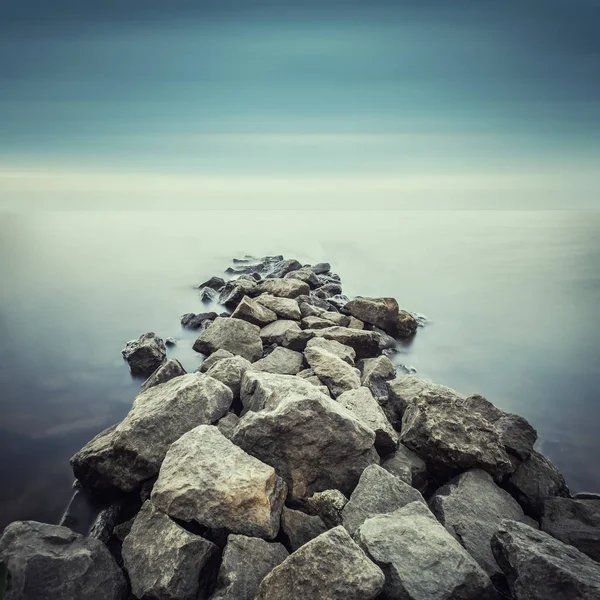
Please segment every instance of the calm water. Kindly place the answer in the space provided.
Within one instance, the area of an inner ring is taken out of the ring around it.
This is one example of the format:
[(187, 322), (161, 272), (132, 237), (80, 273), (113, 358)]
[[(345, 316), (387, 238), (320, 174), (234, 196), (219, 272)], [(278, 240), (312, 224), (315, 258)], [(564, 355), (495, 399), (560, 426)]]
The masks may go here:
[(180, 330), (179, 315), (203, 309), (192, 286), (222, 271), (234, 255), (280, 253), (308, 262), (328, 260), (341, 276), (347, 295), (394, 295), (404, 308), (426, 314), (432, 322), (397, 357), (396, 362), (414, 366), (422, 375), (466, 393), (481, 393), (502, 408), (525, 415), (539, 431), (539, 447), (561, 467), (573, 491), (600, 490), (599, 390), (600, 212), (420, 211), (330, 212), (83, 212), (0, 216), (0, 529), (12, 520), (30, 518), (56, 523), (70, 497), (72, 478), (67, 459), (96, 433), (125, 416), (140, 385), (131, 378), (119, 352), (126, 341), (148, 330), (180, 340), (171, 354), (192, 370), (201, 362), (191, 348), (195, 334)]

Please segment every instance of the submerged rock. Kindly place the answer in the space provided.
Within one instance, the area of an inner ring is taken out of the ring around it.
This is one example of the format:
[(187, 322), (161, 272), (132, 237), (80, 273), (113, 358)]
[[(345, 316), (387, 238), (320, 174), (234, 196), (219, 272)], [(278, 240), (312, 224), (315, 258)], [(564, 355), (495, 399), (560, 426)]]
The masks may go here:
[(342, 511), (349, 500), (338, 489), (331, 489), (320, 492), (316, 492), (306, 500), (306, 504), (309, 511), (314, 515), (318, 515), (327, 526), (331, 528), (342, 524)]
[(187, 374), (187, 373), (181, 364), (177, 359), (170, 359), (162, 365), (142, 384), (141, 389), (143, 391), (155, 386), (166, 382), (177, 377)]
[(290, 549), (293, 552), (328, 529), (319, 516), (314, 515), (309, 515), (300, 511), (284, 507), (282, 513), (281, 524), (282, 530), (288, 540)]
[(230, 317), (241, 319), (258, 326), (262, 327), (272, 322), (277, 320), (277, 314), (256, 301), (246, 296), (244, 296)]
[(220, 277), (214, 276), (200, 284), (198, 287), (201, 288), (207, 287), (217, 291), (225, 285), (225, 280)]
[(299, 321), (301, 317), (300, 309), (297, 301), (289, 298), (282, 298), (269, 294), (264, 293), (256, 298), (257, 302), (273, 312), (281, 319), (286, 319)]
[(219, 349), (225, 349), (236, 355), (240, 355), (252, 363), (262, 357), (263, 348), (260, 335), (260, 330), (257, 326), (240, 319), (218, 317), (198, 338), (194, 344), (193, 349), (208, 356)]
[(208, 287), (200, 288), (199, 295), (200, 301), (203, 303), (207, 303), (216, 302), (219, 297), (217, 291), (213, 289)]
[(303, 354), (283, 347), (276, 347), (268, 356), (258, 361), (253, 365), (254, 369), (261, 371), (278, 374), (295, 375), (302, 370), (304, 359)]
[(239, 422), (239, 417), (234, 413), (230, 412), (219, 420), (217, 423), (217, 427), (222, 434), (228, 439), (232, 438), (233, 433)]
[(122, 355), (128, 363), (132, 374), (149, 376), (166, 361), (166, 348), (163, 340), (154, 333), (150, 332), (144, 334), (137, 340), (133, 340), (128, 342), (122, 351)]

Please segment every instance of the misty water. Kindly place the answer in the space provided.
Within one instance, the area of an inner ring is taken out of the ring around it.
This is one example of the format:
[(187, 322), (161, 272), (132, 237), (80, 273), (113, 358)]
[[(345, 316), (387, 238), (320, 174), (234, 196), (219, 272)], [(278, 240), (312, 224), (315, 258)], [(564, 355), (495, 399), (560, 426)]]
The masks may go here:
[(71, 495), (73, 477), (67, 460), (97, 432), (125, 417), (141, 383), (132, 379), (120, 352), (126, 342), (149, 330), (179, 341), (168, 353), (192, 371), (202, 360), (191, 348), (196, 333), (180, 329), (179, 316), (204, 309), (193, 286), (213, 275), (221, 275), (234, 256), (282, 254), (308, 264), (327, 260), (341, 277), (346, 295), (395, 296), (403, 308), (428, 315), (429, 323), (393, 357), (396, 364), (414, 367), (420, 375), (468, 394), (480, 393), (503, 409), (524, 415), (539, 431), (538, 447), (560, 467), (573, 491), (600, 491), (599, 323), (600, 289), (600, 211), (310, 211), (83, 212), (0, 215), (0, 503), (0, 529), (15, 518), (57, 522)]

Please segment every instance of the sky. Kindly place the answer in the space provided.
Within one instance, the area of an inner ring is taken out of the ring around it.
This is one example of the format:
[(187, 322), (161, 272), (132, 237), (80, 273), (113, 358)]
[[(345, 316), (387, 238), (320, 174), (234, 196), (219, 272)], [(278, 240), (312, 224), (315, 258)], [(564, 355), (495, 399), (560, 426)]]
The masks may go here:
[(484, 0), (308, 1), (301, 2), (118, 0), (0, 0), (0, 208), (174, 208), (600, 208), (600, 67), (600, 0)]

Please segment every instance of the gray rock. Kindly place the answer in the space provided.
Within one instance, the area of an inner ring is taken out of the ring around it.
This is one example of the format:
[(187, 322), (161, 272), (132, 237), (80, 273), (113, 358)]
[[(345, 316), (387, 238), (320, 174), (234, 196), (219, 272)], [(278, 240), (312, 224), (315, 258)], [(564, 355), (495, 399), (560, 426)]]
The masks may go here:
[(254, 296), (258, 294), (258, 286), (254, 281), (243, 279), (228, 281), (220, 291), (219, 296), (219, 302), (229, 308), (235, 308), (245, 295)]
[(232, 532), (270, 539), (276, 537), (280, 524), (280, 517), (286, 493), (286, 485), (272, 468), (246, 453), (221, 434), (217, 428), (212, 426), (199, 426), (180, 437), (168, 451), (153, 489), (151, 499), (155, 506), (172, 517), (186, 521), (194, 521), (211, 529), (225, 528)]
[(239, 417), (234, 413), (230, 412), (219, 420), (217, 423), (217, 427), (222, 434), (228, 439), (232, 438), (233, 433), (239, 422)]
[(326, 350), (313, 345), (305, 349), (305, 357), (308, 363), (318, 377), (329, 389), (333, 397), (337, 397), (349, 390), (356, 389), (361, 386), (360, 378), (358, 370), (349, 365), (335, 354)]
[(172, 347), (177, 345), (177, 343), (176, 339), (172, 337), (168, 337), (165, 341), (165, 345), (168, 347)]
[(304, 360), (303, 354), (283, 347), (277, 347), (266, 357), (254, 363), (254, 368), (259, 371), (278, 374), (296, 375), (302, 368)]
[(600, 501), (593, 499), (573, 499), (557, 497), (547, 499), (544, 503), (541, 524), (541, 529), (556, 538), (567, 544), (574, 546), (594, 560), (600, 563)]
[(400, 311), (397, 302), (394, 298), (357, 298), (347, 303), (344, 307), (345, 312), (364, 322), (369, 323), (380, 328), (392, 336), (407, 337), (415, 333), (418, 325), (416, 319), (409, 313), (405, 311)]
[(260, 330), (260, 336), (264, 345), (276, 344), (282, 346), (287, 339), (289, 339), (289, 332), (299, 333), (301, 331), (300, 327), (296, 321), (288, 320), (278, 320), (267, 325)]
[(122, 549), (123, 562), (131, 583), (132, 593), (138, 598), (152, 598), (156, 600), (196, 600), (200, 592), (200, 598), (206, 598), (206, 591), (210, 578), (211, 561), (218, 553), (218, 548), (211, 542), (197, 535), (193, 535), (178, 525), (162, 512), (156, 509), (151, 501), (146, 501), (137, 515), (129, 533), (124, 541)]
[(304, 294), (308, 294), (310, 289), (308, 284), (296, 279), (267, 279), (260, 282), (257, 286), (256, 293), (259, 294), (270, 294), (274, 296), (292, 299)]
[(322, 534), (304, 545), (290, 556), (266, 576), (259, 588), (255, 600), (306, 600), (310, 598), (321, 598), (329, 600), (372, 600), (378, 596), (384, 583), (382, 571), (370, 561), (342, 527), (337, 527)]
[(365, 359), (359, 362), (358, 367), (361, 372), (361, 379), (362, 385), (368, 387), (378, 403), (383, 406), (387, 405), (389, 401), (389, 394), (387, 381), (394, 378), (396, 374), (396, 368), (387, 356), (379, 356), (381, 357)]
[(330, 264), (325, 262), (321, 263), (318, 263), (312, 267), (313, 272), (318, 275), (325, 274), (329, 272), (330, 272), (331, 268)]
[(150, 332), (144, 334), (137, 340), (128, 341), (122, 352), (123, 357), (128, 362), (132, 375), (140, 375), (149, 376), (166, 361), (166, 348), (163, 340), (154, 333)]
[(315, 336), (330, 340), (336, 341), (344, 345), (352, 347), (355, 350), (357, 359), (375, 356), (379, 353), (379, 334), (372, 331), (365, 331), (343, 327), (334, 326), (332, 327), (315, 331)]
[(216, 302), (219, 297), (219, 294), (213, 288), (205, 287), (200, 289), (199, 293), (199, 297), (201, 302), (207, 304), (212, 302)]
[(216, 362), (208, 369), (207, 374), (227, 386), (232, 392), (234, 399), (240, 396), (240, 388), (242, 379), (246, 371), (253, 368), (252, 363), (240, 356), (234, 356), (230, 358), (224, 358)]
[(350, 315), (349, 320), (348, 327), (353, 329), (362, 330), (364, 329), (364, 322)]
[(312, 293), (308, 295), (304, 294), (296, 298), (299, 305), (305, 303), (311, 305), (324, 311), (330, 311), (331, 309), (330, 305), (326, 300), (315, 295)]
[(259, 327), (262, 327), (272, 322), (277, 320), (277, 314), (256, 301), (246, 296), (244, 296), (230, 317), (242, 319)]
[(277, 297), (269, 294), (262, 294), (256, 298), (256, 301), (270, 310), (276, 313), (278, 318), (299, 321), (301, 317), (300, 309), (297, 301), (293, 299)]
[(281, 260), (273, 264), (269, 273), (267, 276), (269, 278), (283, 278), (287, 273), (301, 269), (302, 267), (301, 263), (295, 259), (289, 259), (285, 260)]
[(327, 312), (326, 309), (315, 306), (306, 302), (303, 302), (299, 304), (300, 311), (302, 318), (313, 317), (320, 317), (320, 315)]
[(231, 534), (228, 538), (219, 572), (216, 589), (210, 600), (254, 600), (259, 586), (264, 577), (287, 558), (288, 553), (284, 546), (278, 543), (269, 543), (261, 539)]
[(600, 494), (592, 492), (577, 492), (572, 495), (573, 500), (574, 499), (581, 500), (600, 500)]
[(342, 513), (345, 506), (349, 501), (337, 488), (315, 493), (306, 500), (306, 506), (310, 513), (320, 517), (323, 522), (330, 528), (335, 527), (342, 524)]
[(252, 362), (262, 357), (263, 348), (260, 335), (260, 330), (257, 326), (240, 319), (235, 319), (218, 317), (198, 338), (194, 344), (193, 349), (208, 356), (219, 349), (224, 349), (241, 356)]
[[(330, 320), (323, 318), (320, 316), (307, 316), (302, 319), (301, 324), (303, 329), (323, 329), (334, 326), (334, 323)], [(309, 305), (303, 304), (304, 307)], [(322, 314), (326, 314), (324, 311)]]
[(127, 586), (124, 576), (106, 546), (96, 539), (86, 538), (65, 527), (29, 521), (17, 521), (8, 525), (0, 538), (0, 563), (6, 565), (10, 576), (6, 600), (126, 600)]
[(424, 502), (415, 501), (392, 513), (373, 517), (365, 521), (357, 531), (355, 539), (367, 554), (385, 573), (385, 583), (381, 598), (409, 600), (490, 600), (495, 597), (495, 592), (491, 581), (478, 564), (450, 534), (437, 521)]
[(213, 312), (207, 312), (205, 313), (187, 313), (182, 316), (180, 320), (182, 327), (189, 329), (195, 329), (204, 328), (210, 324), (213, 320), (217, 318), (217, 313)]
[(319, 516), (313, 515), (309, 515), (300, 511), (284, 507), (282, 512), (281, 523), (281, 527), (288, 540), (290, 549), (293, 552), (328, 529)]
[(329, 321), (334, 325), (338, 326), (347, 327), (350, 322), (350, 318), (337, 312), (326, 311), (320, 315), (320, 317)]
[(203, 361), (196, 371), (201, 372), (207, 372), (213, 364), (220, 360), (224, 358), (229, 358), (234, 356), (234, 354), (228, 351), (223, 349), (219, 349), (214, 352)]
[(329, 309), (337, 312), (341, 311), (347, 302), (349, 302), (349, 298), (342, 294), (337, 294), (328, 298), (327, 297), (327, 302), (330, 308)]
[(337, 356), (353, 367), (355, 362), (356, 353), (354, 349), (334, 340), (330, 340), (319, 337), (315, 337), (308, 341), (306, 349), (319, 348)]
[(162, 365), (142, 384), (141, 389), (143, 391), (160, 384), (167, 382), (174, 378), (187, 374), (187, 373), (181, 364), (177, 359), (170, 359)]
[(340, 294), (342, 293), (342, 288), (339, 282), (330, 282), (320, 286), (317, 290), (313, 291), (315, 296), (325, 300)]
[(399, 444), (395, 452), (384, 461), (381, 466), (388, 471), (408, 484), (418, 489), (423, 494), (427, 485), (427, 467), (425, 462), (414, 452), (402, 444)]
[(201, 288), (207, 287), (217, 291), (226, 284), (223, 278), (214, 276), (208, 280), (200, 284), (198, 287)]
[(303, 267), (297, 270), (286, 273), (284, 277), (286, 279), (296, 279), (304, 282), (308, 284), (313, 289), (317, 287), (321, 284), (317, 276), (310, 267)]
[(564, 544), (547, 534), (515, 521), (504, 520), (500, 524), (491, 541), (493, 554), (506, 577), (514, 600), (597, 600), (600, 596), (600, 565), (572, 546)]
[(165, 455), (170, 445), (186, 432), (200, 424), (214, 423), (227, 413), (232, 402), (232, 394), (229, 388), (206, 374), (194, 373), (173, 379), (163, 384), (148, 389), (137, 397), (130, 412), (122, 422), (104, 431), (94, 438), (71, 459), (74, 474), (87, 488), (117, 488), (126, 492), (135, 490), (144, 481), (157, 475)]

